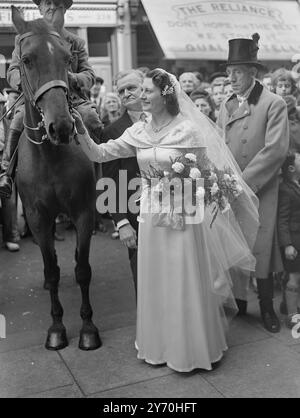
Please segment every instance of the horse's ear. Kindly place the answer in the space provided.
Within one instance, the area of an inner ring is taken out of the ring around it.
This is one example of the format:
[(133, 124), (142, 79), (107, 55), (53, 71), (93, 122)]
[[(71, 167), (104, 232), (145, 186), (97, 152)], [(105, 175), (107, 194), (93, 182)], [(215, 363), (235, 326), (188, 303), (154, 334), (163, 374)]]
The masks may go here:
[(21, 13), (18, 8), (14, 7), (16, 6), (11, 6), (12, 16), (12, 21), (16, 29), (19, 34), (24, 33), (26, 32), (27, 28), (27, 23), (23, 18)]
[(62, 7), (60, 7), (55, 10), (52, 20), (52, 24), (58, 33), (62, 33), (61, 32), (64, 26), (64, 11)]

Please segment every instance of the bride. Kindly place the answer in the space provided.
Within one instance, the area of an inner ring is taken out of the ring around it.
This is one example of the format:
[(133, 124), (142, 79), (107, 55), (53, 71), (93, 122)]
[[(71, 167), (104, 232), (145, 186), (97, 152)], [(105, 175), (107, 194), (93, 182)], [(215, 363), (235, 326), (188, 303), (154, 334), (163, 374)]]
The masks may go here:
[(147, 172), (151, 166), (168, 171), (172, 163), (170, 159), (205, 148), (208, 158), (219, 169), (226, 167), (234, 172), (243, 188), (243, 194), (226, 214), (219, 214), (211, 228), (211, 210), (207, 207), (203, 223), (185, 225), (183, 230), (155, 226), (153, 222), (153, 214), (149, 212), (147, 204), (148, 194), (144, 187), (141, 200), (141, 222), (139, 226), (137, 317), (136, 346), (138, 357), (153, 365), (164, 364), (176, 371), (187, 372), (197, 368), (211, 370), (214, 363), (219, 361), (227, 349), (226, 336), (226, 314), (235, 308), (233, 296), (231, 292), (231, 273), (255, 271), (255, 259), (250, 251), (255, 241), (258, 224), (257, 199), (241, 178), (239, 170), (217, 129), (193, 104), (181, 90), (179, 84), (174, 76), (160, 69), (149, 72), (144, 80), (142, 96), (143, 110), (152, 114), (148, 121), (138, 122), (131, 127), (119, 138), (97, 146), (90, 138), (82, 123), (80, 116), (75, 112), (75, 117), (78, 134), (78, 140), (83, 150), (92, 161), (103, 162), (115, 159), (136, 156), (142, 173)]

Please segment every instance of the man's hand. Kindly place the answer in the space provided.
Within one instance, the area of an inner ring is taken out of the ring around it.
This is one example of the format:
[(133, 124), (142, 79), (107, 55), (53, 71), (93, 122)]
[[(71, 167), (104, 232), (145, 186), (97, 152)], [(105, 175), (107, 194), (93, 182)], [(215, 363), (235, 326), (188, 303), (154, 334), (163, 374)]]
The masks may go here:
[(127, 248), (132, 249), (136, 249), (137, 247), (137, 236), (136, 232), (133, 227), (129, 224), (126, 224), (119, 229), (120, 240)]
[(68, 79), (70, 88), (72, 88), (76, 90), (77, 88), (78, 90), (77, 80), (76, 76), (70, 71), (68, 71)]
[(82, 118), (80, 114), (77, 110), (73, 108), (71, 113), (74, 119), (77, 132), (82, 135), (86, 133), (86, 131)]
[(287, 260), (291, 260), (291, 261), (295, 260), (296, 256), (297, 258), (298, 253), (296, 249), (291, 245), (285, 248), (285, 256)]

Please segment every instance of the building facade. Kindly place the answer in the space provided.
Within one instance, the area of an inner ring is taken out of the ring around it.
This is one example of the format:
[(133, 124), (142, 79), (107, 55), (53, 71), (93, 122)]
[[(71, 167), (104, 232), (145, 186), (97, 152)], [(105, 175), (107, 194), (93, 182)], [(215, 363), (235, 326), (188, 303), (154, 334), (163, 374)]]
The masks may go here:
[[(85, 40), (91, 63), (97, 75), (101, 76), (105, 80), (105, 84), (108, 90), (111, 90), (113, 77), (119, 72), (131, 68), (136, 65), (136, 48), (135, 31), (132, 29), (140, 0), (73, 0), (73, 6), (66, 12), (65, 19), (65, 27), (69, 30), (77, 34)], [(8, 66), (11, 60), (12, 53), (14, 46), (14, 41), (16, 33), (11, 20), (11, 5), (14, 5), (23, 11), (25, 20), (31, 20), (40, 17), (37, 6), (31, 0), (0, 0), (0, 67), (1, 65), (0, 77), (4, 84), (4, 68)]]
[(259, 58), (269, 70), (282, 66), (291, 67), (291, 61), (296, 54), (300, 54), (300, 0), (190, 0), (141, 0), (141, 4), (137, 29), (138, 47), (138, 64), (153, 67), (158, 65), (178, 75), (185, 71), (199, 71), (207, 76), (216, 71), (220, 71), (220, 64), (227, 60), (228, 48), (228, 40), (234, 38), (250, 38), (253, 33), (258, 32), (260, 36), (260, 45)]

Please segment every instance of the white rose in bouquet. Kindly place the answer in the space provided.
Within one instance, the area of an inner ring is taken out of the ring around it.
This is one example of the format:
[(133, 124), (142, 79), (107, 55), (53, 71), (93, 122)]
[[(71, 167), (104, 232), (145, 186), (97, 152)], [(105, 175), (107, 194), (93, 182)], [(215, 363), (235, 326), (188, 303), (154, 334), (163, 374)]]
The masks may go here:
[(198, 178), (201, 178), (201, 173), (199, 169), (197, 168), (191, 168), (190, 172), (189, 177), (195, 180)]
[(191, 153), (187, 153), (185, 156), (185, 158), (191, 161), (192, 162), (197, 162), (197, 158), (195, 154)]
[(172, 169), (177, 173), (179, 174), (183, 172), (185, 168), (183, 164), (179, 162), (177, 162), (172, 165)]

